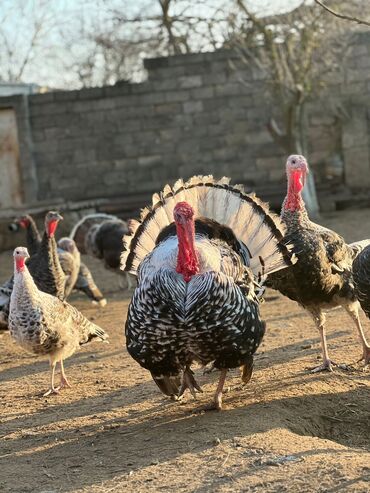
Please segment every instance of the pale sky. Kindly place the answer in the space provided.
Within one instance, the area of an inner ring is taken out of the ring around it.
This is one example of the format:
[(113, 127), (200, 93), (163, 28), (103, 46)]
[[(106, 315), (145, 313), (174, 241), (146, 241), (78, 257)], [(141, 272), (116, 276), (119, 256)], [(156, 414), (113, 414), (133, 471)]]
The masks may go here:
[[(104, 31), (104, 26), (109, 25), (112, 6), (118, 11), (135, 15), (142, 13), (150, 14), (157, 12), (157, 0), (0, 0), (0, 76), (6, 80), (9, 76), (9, 72), (18, 73), (29, 48), (35, 25), (39, 22), (42, 27), (37, 47), (32, 51), (31, 60), (24, 69), (21, 78), (23, 82), (33, 83), (55, 87), (77, 87), (78, 83), (74, 69), (66, 70), (65, 66), (71, 66), (74, 60), (87, 59), (91, 48), (87, 41), (81, 42), (81, 32), (91, 32)], [(303, 0), (247, 0), (246, 3), (258, 14), (267, 15), (293, 9), (300, 4)], [(233, 0), (208, 0), (210, 5), (215, 8), (232, 4)], [(197, 15), (200, 9), (199, 5), (194, 2), (193, 15)], [(204, 17), (206, 8), (202, 7), (200, 12)], [(9, 63), (8, 49), (12, 54), (12, 59)]]

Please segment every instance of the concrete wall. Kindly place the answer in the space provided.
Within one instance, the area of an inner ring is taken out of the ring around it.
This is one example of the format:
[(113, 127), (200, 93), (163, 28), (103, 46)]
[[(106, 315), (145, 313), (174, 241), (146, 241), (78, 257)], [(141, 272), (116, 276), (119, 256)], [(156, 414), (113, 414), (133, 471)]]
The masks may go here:
[[(271, 109), (266, 102), (266, 84), (260, 73), (246, 70), (243, 76), (248, 84), (241, 84), (237, 73), (230, 68), (230, 52), (219, 52), (147, 60), (148, 80), (140, 84), (124, 83), (111, 87), (30, 95), (27, 104), (22, 103), (20, 120), (24, 128), (28, 118), (28, 132), (21, 132), (25, 158), (24, 165), (26, 197), (47, 201), (55, 199), (76, 200), (104, 197), (115, 197), (158, 189), (164, 184), (181, 176), (185, 178), (197, 173), (228, 175), (251, 186), (263, 186), (284, 181), (283, 152), (276, 146), (266, 128)], [(332, 81), (332, 91), (338, 103), (343, 106), (342, 117), (338, 117), (338, 112), (324, 111), (320, 100), (310, 104), (310, 157), (319, 177), (327, 174), (323, 166), (344, 158), (347, 180), (352, 187), (368, 186), (363, 177), (364, 171), (370, 178), (369, 137), (369, 111), (365, 105), (370, 99), (370, 35), (365, 34), (358, 37), (343, 80)], [(360, 159), (362, 163), (358, 170), (355, 163)]]

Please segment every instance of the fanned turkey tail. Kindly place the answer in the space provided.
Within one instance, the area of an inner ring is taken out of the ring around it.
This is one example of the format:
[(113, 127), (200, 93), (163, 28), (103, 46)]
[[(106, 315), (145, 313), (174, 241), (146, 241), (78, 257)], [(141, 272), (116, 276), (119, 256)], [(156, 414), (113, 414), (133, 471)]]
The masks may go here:
[(161, 193), (153, 195), (152, 206), (143, 209), (140, 222), (132, 236), (125, 235), (123, 239), (123, 252), (121, 256), (121, 269), (136, 275), (139, 264), (155, 247), (157, 237), (162, 229), (173, 222), (173, 213), (176, 203), (185, 201), (191, 205), (195, 213), (195, 217), (206, 217), (231, 228), (238, 239), (240, 244), (240, 253), (246, 265), (250, 267), (255, 276), (257, 282), (262, 282), (266, 275), (292, 265), (296, 260), (291, 251), (292, 246), (283, 243), (285, 229), (279, 217), (270, 211), (267, 205), (260, 200), (253, 194), (246, 194), (242, 186), (231, 186), (227, 177), (216, 181), (212, 176), (194, 176), (185, 183), (180, 179), (171, 187), (167, 184)]

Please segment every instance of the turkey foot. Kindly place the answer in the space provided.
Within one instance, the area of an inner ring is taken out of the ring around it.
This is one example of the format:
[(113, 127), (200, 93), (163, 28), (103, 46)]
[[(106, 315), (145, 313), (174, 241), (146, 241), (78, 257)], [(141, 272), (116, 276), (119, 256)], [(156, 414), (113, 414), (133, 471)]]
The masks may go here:
[(222, 409), (222, 396), (223, 386), (224, 386), (227, 373), (228, 369), (223, 369), (220, 376), (219, 381), (214, 398), (213, 402), (210, 404), (203, 406), (201, 407), (203, 408), (199, 408), (194, 412), (205, 411), (216, 410), (221, 411)]
[(66, 387), (71, 387), (71, 385), (68, 380), (65, 374), (63, 359), (60, 362), (61, 373), (61, 377), (60, 384), (58, 388), (58, 390), (60, 390)]
[(316, 367), (310, 368), (309, 369), (311, 373), (316, 373), (320, 372), (325, 371), (333, 372), (333, 366), (339, 366), (338, 364), (334, 362), (329, 359), (325, 360), (324, 360), (322, 364)]
[(361, 362), (363, 359), (364, 361), (364, 365), (367, 366), (370, 362), (370, 347), (366, 345), (363, 350), (363, 354), (362, 357), (356, 362)]
[(60, 382), (60, 384), (57, 389), (58, 389), (58, 391), (66, 387), (69, 388), (71, 387), (71, 385), (65, 376), (62, 376)]
[(204, 392), (196, 381), (194, 377), (194, 373), (191, 369), (187, 367), (184, 371), (183, 374), (182, 384), (180, 390), (178, 394), (178, 398), (180, 398), (184, 393), (187, 388), (188, 388), (193, 397), (196, 398), (196, 392)]
[[(58, 394), (59, 392), (59, 387), (56, 388), (54, 385), (54, 380), (56, 363), (54, 362), (49, 364), (51, 365), (51, 375), (50, 387), (48, 391), (43, 394), (43, 397), (46, 397), (53, 394)], [(61, 365), (62, 371), (62, 377), (64, 373), (64, 370), (62, 366)]]
[(42, 397), (47, 397), (53, 394), (59, 394), (59, 387), (55, 388), (56, 387), (51, 387), (48, 391), (43, 394)]
[(212, 365), (207, 368), (206, 366), (203, 370), (203, 375), (210, 374), (214, 372), (215, 371), (217, 371), (217, 369), (214, 365), (214, 362)]

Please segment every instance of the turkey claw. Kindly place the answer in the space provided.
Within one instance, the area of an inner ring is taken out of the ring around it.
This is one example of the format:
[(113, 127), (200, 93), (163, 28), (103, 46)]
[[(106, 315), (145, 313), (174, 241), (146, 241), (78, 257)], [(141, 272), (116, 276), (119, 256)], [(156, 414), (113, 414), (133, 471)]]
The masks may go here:
[(217, 367), (216, 369), (213, 363), (209, 368), (205, 367), (203, 370), (203, 375), (210, 374), (215, 371), (217, 371)]
[(194, 373), (188, 368), (184, 370), (181, 388), (178, 394), (178, 398), (181, 398), (187, 388), (188, 388), (193, 397), (196, 398), (196, 393), (197, 391), (202, 393), (203, 391), (199, 385), (196, 381), (193, 375)]
[(365, 361), (364, 362), (364, 366), (367, 366), (370, 362), (370, 347), (366, 347), (368, 346), (364, 347), (364, 351), (362, 356), (357, 362)]
[(60, 388), (58, 387), (56, 388), (51, 388), (41, 396), (43, 397), (47, 397), (53, 394), (59, 394), (59, 392)]
[(337, 363), (334, 362), (330, 360), (326, 360), (328, 361), (325, 361), (320, 365), (316, 367), (312, 368), (309, 369), (311, 373), (316, 373), (320, 372), (325, 371), (333, 372), (333, 366), (338, 366)]

